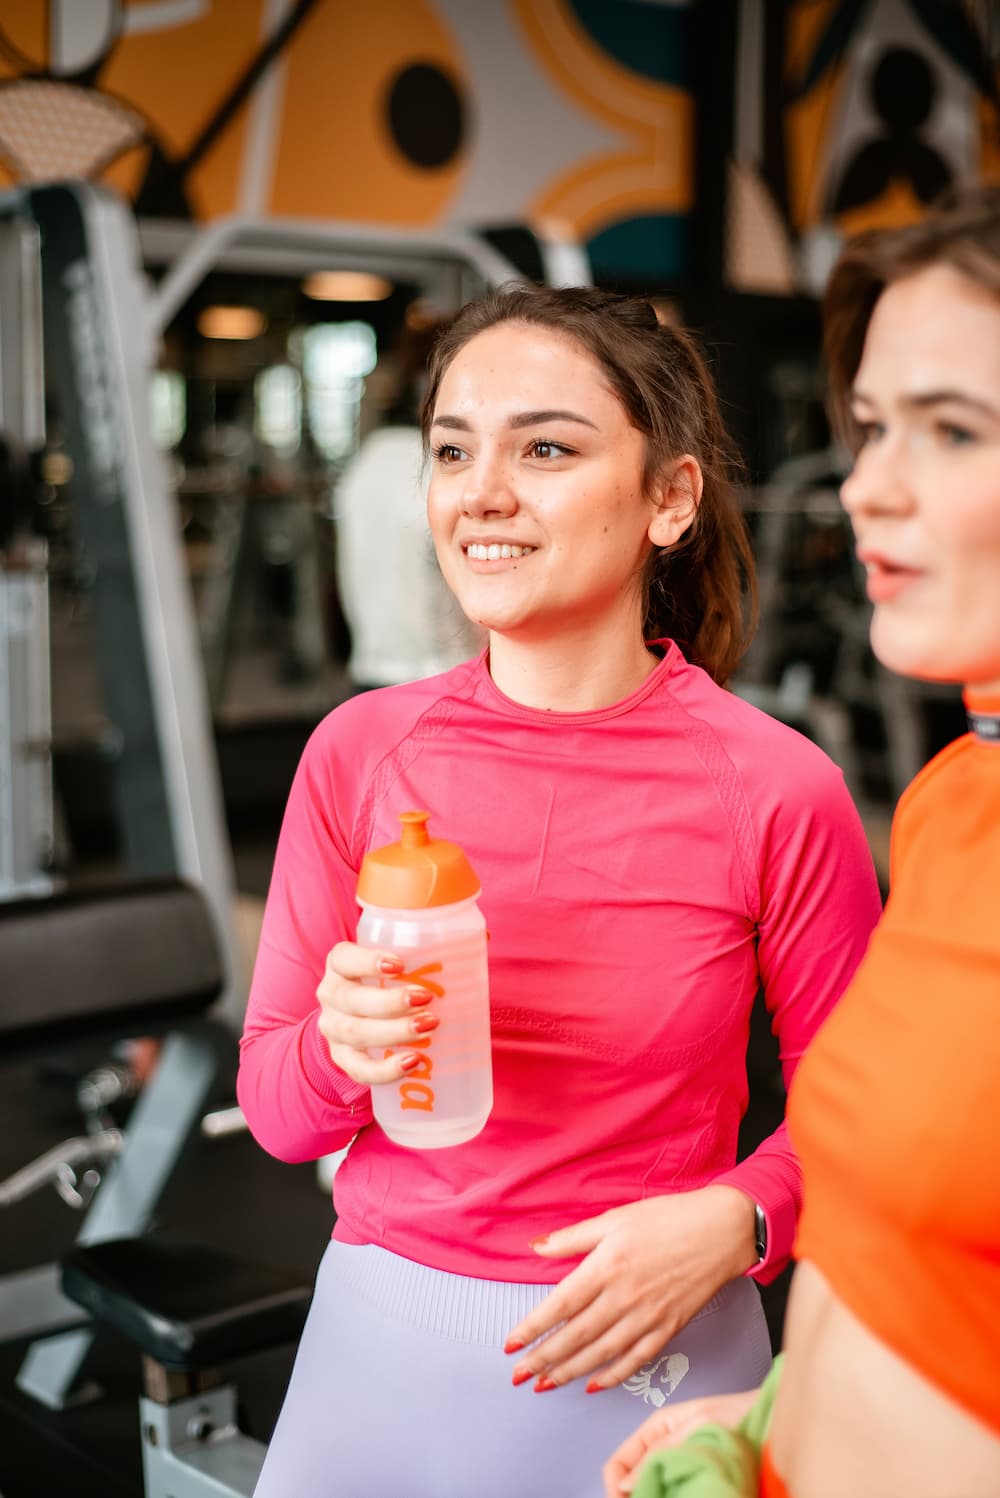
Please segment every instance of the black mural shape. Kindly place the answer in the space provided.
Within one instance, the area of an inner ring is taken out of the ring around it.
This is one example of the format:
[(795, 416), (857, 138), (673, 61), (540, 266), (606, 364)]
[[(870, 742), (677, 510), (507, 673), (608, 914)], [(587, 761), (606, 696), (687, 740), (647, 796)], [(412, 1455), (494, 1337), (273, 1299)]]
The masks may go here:
[(318, 0), (296, 0), (294, 7), (288, 11), (186, 151), (182, 157), (168, 157), (156, 141), (135, 201), (136, 213), (144, 216), (191, 217), (185, 180), (250, 98), (255, 88), (284, 50)]
[(388, 125), (397, 148), (414, 165), (426, 169), (439, 168), (449, 163), (461, 148), (465, 135), (465, 111), (462, 98), (453, 80), (436, 65), (418, 63), (406, 67), (395, 78), (389, 91), (386, 108)]
[(929, 204), (949, 186), (952, 173), (938, 152), (919, 138), (919, 131), (931, 113), (935, 95), (935, 80), (931, 69), (921, 54), (899, 47), (885, 50), (872, 75), (870, 93), (874, 109), (887, 128), (860, 148), (845, 170), (830, 205), (834, 215), (870, 203), (882, 195), (893, 180), (908, 182), (921, 203)]

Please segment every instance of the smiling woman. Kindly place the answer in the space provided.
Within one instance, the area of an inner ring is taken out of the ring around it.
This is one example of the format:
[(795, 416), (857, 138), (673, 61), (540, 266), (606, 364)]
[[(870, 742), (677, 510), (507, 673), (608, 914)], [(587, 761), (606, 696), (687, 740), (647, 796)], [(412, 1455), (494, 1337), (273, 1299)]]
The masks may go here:
[[(334, 1184), (337, 1221), (257, 1498), (405, 1490), (408, 1498), (502, 1498), (546, 1484), (547, 1498), (596, 1498), (602, 1462), (648, 1404), (745, 1388), (768, 1369), (771, 1351), (757, 1289), (788, 1261), (798, 1211), (798, 1168), (782, 1128), (738, 1162), (750, 1006), (763, 987), (788, 1077), (859, 960), (879, 906), (871, 859), (838, 770), (812, 745), (722, 688), (746, 641), (744, 589), (752, 568), (712, 382), (691, 338), (660, 325), (650, 304), (587, 289), (512, 288), (468, 306), (440, 339), (431, 361), (423, 424), (432, 467), (427, 508), (441, 567), (463, 610), (489, 632), (486, 652), (445, 675), (351, 699), (319, 726), (298, 769), (281, 836), (243, 1040), (239, 1096), (257, 1139), (284, 1159), (314, 1158), (353, 1142)], [(460, 843), (482, 881), (489, 947), (495, 1109), (477, 1138), (447, 1151), (395, 1146), (373, 1122), (372, 1090), (399, 1081), (424, 1035), (449, 1024), (448, 1004), (401, 980), (397, 954), (355, 945), (357, 869), (366, 851), (394, 840), (398, 814), (418, 805), (431, 811), (440, 836)]]

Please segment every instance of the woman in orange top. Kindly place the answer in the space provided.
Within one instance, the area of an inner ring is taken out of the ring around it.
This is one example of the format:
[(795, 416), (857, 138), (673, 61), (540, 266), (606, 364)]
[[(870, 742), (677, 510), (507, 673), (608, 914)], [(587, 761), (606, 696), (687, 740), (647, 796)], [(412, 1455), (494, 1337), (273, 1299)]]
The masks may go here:
[[(808, 1050), (791, 1089), (788, 1124), (804, 1170), (804, 1202), (786, 1330), (786, 1358), (763, 1464), (761, 1493), (776, 1498), (996, 1498), (1000, 1491), (1000, 1052), (1000, 194), (980, 191), (910, 228), (867, 235), (846, 248), (831, 277), (824, 310), (835, 419), (857, 458), (842, 491), (874, 609), (871, 632), (874, 652), (888, 668), (919, 678), (963, 684), (971, 729), (927, 766), (901, 799), (894, 822), (890, 901), (851, 986)], [(616, 1453), (604, 1472), (609, 1496), (629, 1490), (638, 1460), (653, 1446), (674, 1443), (704, 1419), (733, 1423), (754, 1397), (737, 1395), (659, 1413)]]

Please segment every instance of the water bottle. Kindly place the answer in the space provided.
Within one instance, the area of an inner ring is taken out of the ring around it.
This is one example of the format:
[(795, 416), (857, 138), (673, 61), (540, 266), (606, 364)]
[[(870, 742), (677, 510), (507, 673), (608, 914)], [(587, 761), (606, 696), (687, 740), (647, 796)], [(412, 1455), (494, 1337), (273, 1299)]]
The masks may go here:
[(395, 1048), (372, 1050), (380, 1060), (399, 1048), (420, 1053), (420, 1064), (396, 1082), (372, 1086), (373, 1116), (389, 1138), (399, 1144), (422, 1149), (457, 1145), (478, 1135), (492, 1110), (493, 1092), (485, 920), (477, 904), (480, 882), (457, 844), (429, 837), (427, 811), (401, 813), (401, 841), (367, 853), (362, 863), (356, 896), (363, 912), (356, 932), (359, 945), (383, 948), (398, 955), (406, 967), (401, 975), (374, 980), (379, 985), (419, 985), (435, 995), (428, 1009), (441, 1020), (437, 1029)]

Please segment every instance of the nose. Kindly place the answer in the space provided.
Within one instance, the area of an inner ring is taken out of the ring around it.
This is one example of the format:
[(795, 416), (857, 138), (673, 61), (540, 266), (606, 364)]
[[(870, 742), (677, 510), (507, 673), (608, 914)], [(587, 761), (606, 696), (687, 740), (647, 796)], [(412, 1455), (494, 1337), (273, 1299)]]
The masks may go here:
[(903, 444), (887, 433), (876, 442), (866, 445), (858, 454), (852, 470), (842, 484), (840, 492), (841, 502), (854, 524), (869, 517), (904, 515), (911, 508), (913, 500), (907, 474), (907, 459)]
[(485, 519), (495, 516), (507, 517), (517, 512), (518, 502), (508, 472), (500, 454), (482, 452), (467, 468), (461, 498), (462, 511), (468, 518)]

